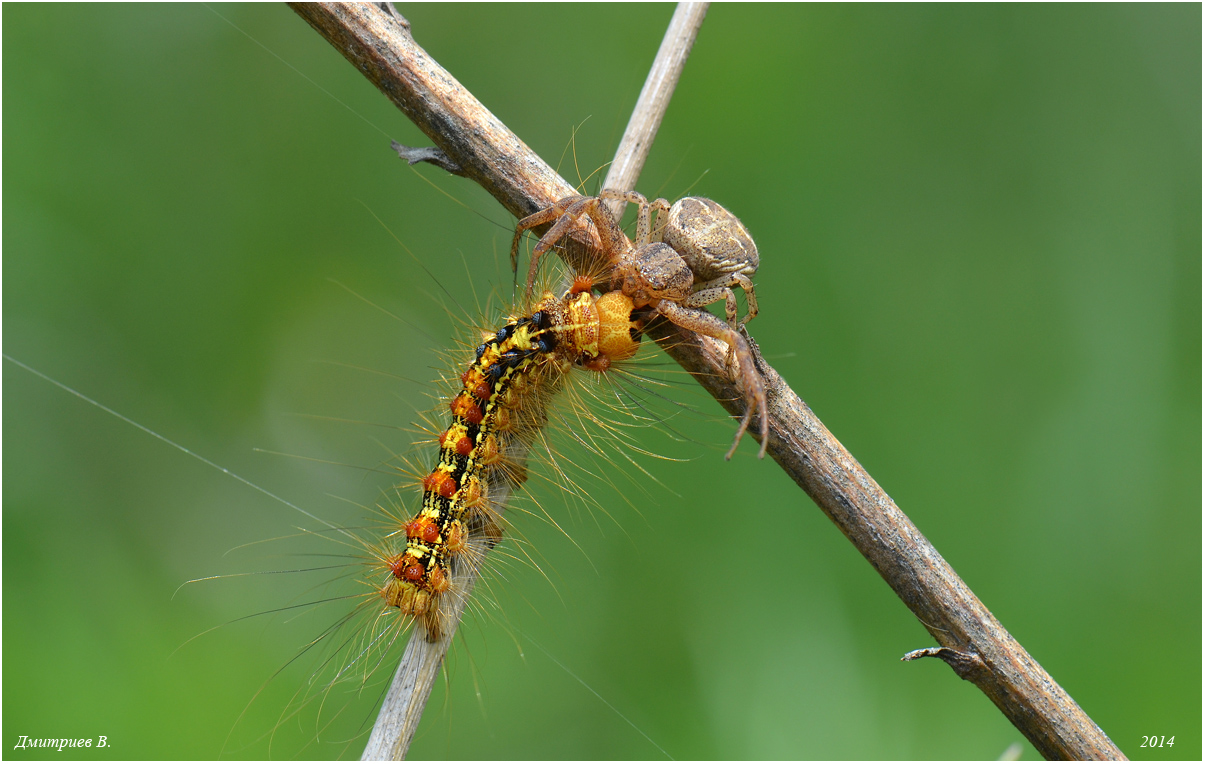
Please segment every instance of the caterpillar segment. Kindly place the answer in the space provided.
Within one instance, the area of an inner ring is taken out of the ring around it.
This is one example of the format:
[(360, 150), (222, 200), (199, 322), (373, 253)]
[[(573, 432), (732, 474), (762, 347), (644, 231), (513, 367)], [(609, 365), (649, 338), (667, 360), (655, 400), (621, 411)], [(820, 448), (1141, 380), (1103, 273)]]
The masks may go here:
[(474, 360), (460, 376), (462, 386), (450, 402), (451, 423), (439, 437), (439, 457), (434, 469), (422, 481), (422, 505), (418, 513), (401, 528), (406, 540), (404, 551), (386, 557), (387, 578), (380, 592), (388, 606), (395, 607), (421, 624), (432, 642), (443, 636), (445, 615), (441, 610), (441, 597), (451, 589), (455, 566), (494, 547), (502, 537), (497, 511), (489, 499), (506, 483), (515, 488), (527, 478), (521, 461), (508, 459), (508, 453), (532, 442), (546, 421), (545, 405), (572, 367), (603, 373), (614, 363), (631, 357), (639, 348), (640, 326), (632, 320), (633, 301), (618, 291), (595, 297), (587, 280), (577, 279), (568, 293), (560, 297), (546, 291), (529, 314), (512, 318), (476, 348)]

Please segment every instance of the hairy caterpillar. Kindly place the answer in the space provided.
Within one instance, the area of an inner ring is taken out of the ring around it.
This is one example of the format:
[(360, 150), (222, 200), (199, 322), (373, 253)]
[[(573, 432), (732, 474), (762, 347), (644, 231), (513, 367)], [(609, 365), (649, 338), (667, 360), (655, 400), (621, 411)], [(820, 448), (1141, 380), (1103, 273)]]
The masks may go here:
[[(543, 477), (588, 504), (596, 502), (556, 462), (565, 456), (544, 429), (549, 417), (573, 419), (574, 438), (595, 445), (615, 438), (616, 401), (601, 416), (579, 397), (585, 391), (618, 391), (612, 378), (600, 388), (590, 381), (618, 375), (632, 380), (629, 370), (614, 365), (632, 358), (639, 347), (640, 316), (634, 316), (631, 300), (617, 291), (595, 296), (592, 277), (579, 275), (562, 297), (546, 291), (529, 307), (509, 313), (478, 347), (462, 346), (472, 359), (467, 365), (452, 352), (451, 363), (464, 369), (429, 424), (441, 417), (447, 426), (434, 440), (439, 446), (434, 468), (417, 481), (423, 490), (419, 512), (406, 514), (407, 500), (384, 497), (383, 522), (371, 527), (329, 525), (301, 532), (300, 536), (341, 545), (346, 562), (282, 572), (344, 571), (292, 604), (262, 612), (262, 616), (297, 610), (301, 615), (331, 603), (344, 612), (320, 630), (289, 663), (312, 651), (312, 671), (267, 732), (258, 733), (272, 742), (287, 724), (301, 723), (317, 737), (327, 735), (347, 704), (343, 690), (358, 696), (387, 677), (390, 651), (412, 623), (431, 641), (443, 635), (456, 565), (480, 566), (486, 553), (502, 539), (504, 497), (526, 481), (528, 473), (520, 454), (538, 438)], [(246, 742), (228, 741), (227, 752), (244, 751)], [(567, 386), (571, 391), (557, 405), (552, 399)], [(357, 582), (351, 590), (339, 580), (349, 576)], [(240, 738), (253, 731), (236, 723)], [(261, 687), (257, 696), (278, 681), (274, 678)], [(316, 716), (301, 714), (307, 708), (316, 709)], [(568, 384), (571, 376), (587, 384)], [(594, 451), (607, 462), (613, 457)]]
[(526, 473), (507, 457), (516, 448), (526, 449), (542, 425), (547, 397), (561, 385), (565, 373), (573, 364), (599, 373), (634, 354), (639, 344), (639, 326), (632, 319), (633, 301), (618, 291), (594, 297), (589, 277), (579, 279), (562, 298), (546, 292), (529, 315), (514, 317), (476, 348), (474, 361), (460, 377), (463, 387), (450, 402), (451, 425), (439, 435), (439, 458), (433, 471), (423, 479), (422, 510), (404, 525), (406, 544), (403, 551), (386, 555), (385, 564), (390, 574), (381, 591), (387, 604), (417, 618), (431, 640), (442, 636), (444, 626), (439, 597), (451, 586), (449, 566), (470, 549), (470, 537), (484, 537), (488, 549), (500, 540), (499, 510), (489, 498), (503, 482), (515, 487), (526, 480)]

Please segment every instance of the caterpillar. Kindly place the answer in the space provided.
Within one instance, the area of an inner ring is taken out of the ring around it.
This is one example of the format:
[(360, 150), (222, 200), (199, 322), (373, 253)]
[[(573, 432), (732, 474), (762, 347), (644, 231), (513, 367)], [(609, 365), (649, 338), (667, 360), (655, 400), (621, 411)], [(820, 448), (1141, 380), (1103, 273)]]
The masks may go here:
[(579, 276), (561, 298), (546, 291), (528, 315), (514, 316), (476, 348), (474, 359), (460, 377), (462, 387), (450, 401), (451, 423), (439, 436), (439, 452), (435, 468), (422, 479), (423, 498), (420, 511), (404, 525), (405, 548), (384, 558), (388, 574), (380, 592), (387, 605), (415, 618), (432, 641), (443, 636), (445, 614), (439, 602), (451, 585), (451, 566), (470, 551), (469, 538), (483, 538), (487, 550), (500, 541), (499, 509), (490, 498), (504, 482), (513, 488), (526, 480), (526, 474), (509, 456), (519, 448), (524, 452), (543, 423), (545, 401), (562, 383), (565, 374), (573, 365), (599, 373), (636, 354), (642, 327), (633, 318), (633, 300), (617, 290), (595, 297), (590, 276)]
[[(567, 387), (576, 392), (589, 390), (608, 373), (629, 375), (614, 365), (632, 359), (640, 349), (644, 315), (622, 291), (595, 294), (596, 277), (578, 274), (560, 296), (548, 290), (491, 324), (500, 328), (480, 331), (477, 347), (464, 342), (461, 361), (450, 363), (449, 385), (434, 416), (425, 416), (436, 453), (425, 455), (425, 470), (401, 456), (421, 495), (419, 505), (408, 513), (392, 498), (377, 507), (385, 522), (368, 528), (334, 527), (301, 533), (344, 546), (344, 563), (317, 568), (345, 571), (322, 586), (331, 590), (292, 606), (305, 609), (331, 602), (337, 609), (355, 603), (304, 646), (294, 660), (315, 649), (312, 675), (287, 702), (280, 718), (266, 735), (273, 739), (286, 722), (302, 721), (302, 710), (313, 703), (315, 740), (322, 736), (347, 705), (334, 697), (338, 690), (357, 695), (388, 676), (388, 658), (401, 636), (435, 643), (453, 632), (472, 585), (463, 583), (461, 565), (480, 570), (486, 555), (504, 538), (503, 512), (515, 490), (527, 482), (526, 453), (536, 444), (550, 466), (548, 477), (586, 503), (596, 503), (566, 472), (551, 442), (560, 438), (544, 431), (550, 417), (566, 415), (603, 425), (602, 429), (571, 427), (592, 445), (608, 438), (609, 420), (578, 399), (553, 413), (554, 398)], [(572, 374), (584, 375), (585, 386), (576, 387), (568, 382)], [(351, 577), (359, 591), (350, 592), (338, 579)], [(609, 460), (606, 449), (587, 448)]]

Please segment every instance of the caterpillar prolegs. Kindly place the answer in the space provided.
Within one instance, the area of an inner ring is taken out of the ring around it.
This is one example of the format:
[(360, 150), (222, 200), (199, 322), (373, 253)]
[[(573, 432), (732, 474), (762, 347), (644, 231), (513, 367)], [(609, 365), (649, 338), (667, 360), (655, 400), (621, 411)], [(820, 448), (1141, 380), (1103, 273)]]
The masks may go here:
[(636, 353), (642, 328), (633, 318), (633, 301), (618, 290), (595, 297), (588, 278), (582, 277), (561, 298), (547, 291), (526, 315), (513, 316), (476, 348), (474, 359), (460, 377), (462, 387), (450, 401), (451, 424), (439, 435), (439, 455), (435, 467), (422, 481), (422, 509), (401, 528), (405, 549), (384, 553), (385, 580), (380, 592), (387, 605), (415, 618), (432, 641), (444, 634), (446, 615), (440, 603), (452, 584), (452, 567), (497, 544), (502, 535), (497, 508), (491, 500), (504, 486), (515, 487), (527, 479), (520, 460), (512, 457), (525, 451), (546, 421), (545, 404), (563, 382), (565, 374), (574, 366), (600, 372)]

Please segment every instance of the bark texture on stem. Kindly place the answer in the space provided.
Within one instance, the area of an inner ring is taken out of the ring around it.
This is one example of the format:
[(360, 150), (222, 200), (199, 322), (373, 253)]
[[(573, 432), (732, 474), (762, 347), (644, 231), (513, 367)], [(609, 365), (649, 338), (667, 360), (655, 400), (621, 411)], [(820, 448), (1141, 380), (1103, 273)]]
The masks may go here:
[[(948, 654), (935, 649), (931, 654), (958, 663), (960, 675), (980, 688), (1047, 759), (1125, 759), (1121, 751), (994, 617), (898, 507), (769, 365), (761, 363), (767, 386), (770, 436), (769, 453), (847, 536)], [(572, 188), (419, 48), (405, 27), (374, 6), (326, 3), (293, 7), (404, 111), (454, 163), (517, 217), (525, 216), (572, 192)], [(652, 325), (649, 334), (735, 417), (744, 412), (744, 398), (725, 374), (725, 348), (715, 340), (696, 336), (664, 321)], [(577, 241), (588, 248), (594, 233), (585, 230)]]

